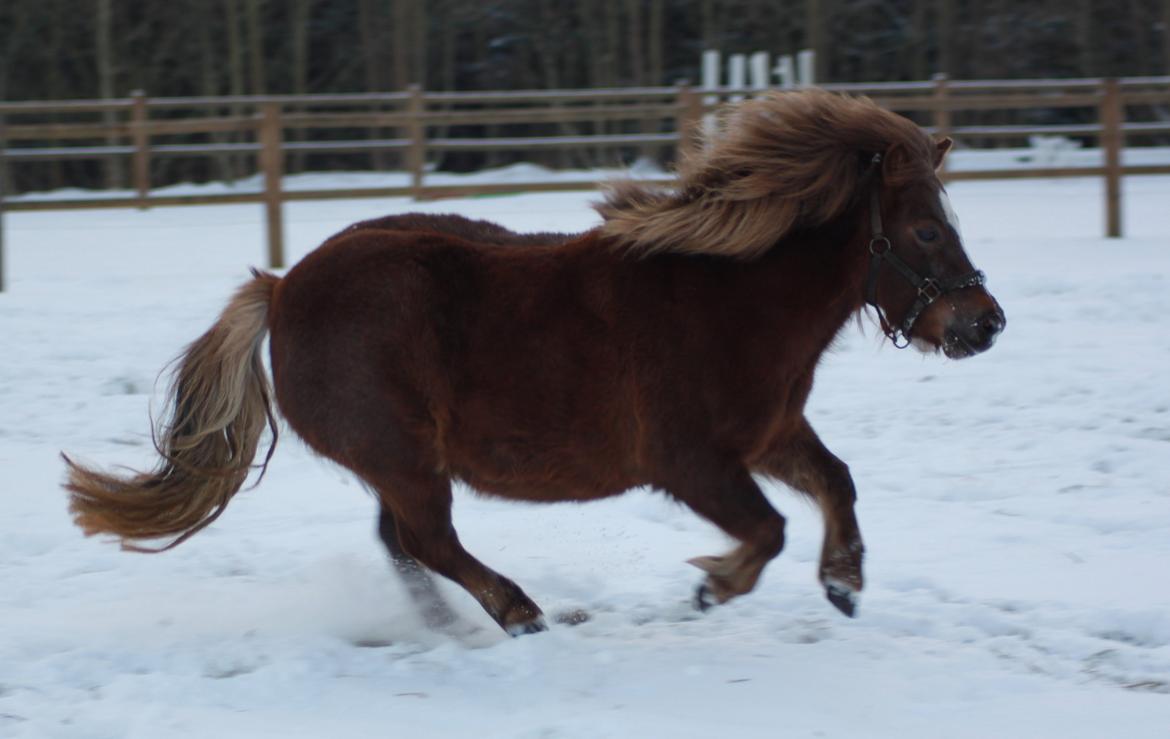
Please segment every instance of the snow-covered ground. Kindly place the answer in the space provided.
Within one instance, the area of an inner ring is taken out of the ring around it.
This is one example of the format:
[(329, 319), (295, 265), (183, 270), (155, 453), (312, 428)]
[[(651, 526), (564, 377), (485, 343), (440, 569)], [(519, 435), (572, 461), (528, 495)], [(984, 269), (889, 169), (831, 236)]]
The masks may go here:
[[(455, 522), (469, 550), (520, 583), (550, 614), (582, 607), (593, 619), (522, 639), (506, 639), (454, 585), (445, 589), (461, 613), (484, 629), (459, 641), (423, 629), (373, 535), (375, 503), (343, 470), (316, 459), (291, 437), (283, 438), (264, 484), (240, 496), (219, 523), (169, 554), (141, 557), (79, 534), (66, 514), (59, 449), (102, 464), (146, 464), (151, 458), (146, 416), (159, 368), (211, 322), (249, 265), (263, 263), (262, 213), (257, 205), (8, 215), (9, 293), (0, 294), (0, 737), (55, 737), (725, 737), (1164, 737), (1170, 735), (1170, 434), (1170, 177), (1126, 181), (1126, 240), (1102, 240), (1100, 184), (1090, 180), (959, 183), (950, 188), (973, 256), (1008, 313), (1008, 330), (991, 353), (959, 363), (894, 350), (852, 327), (821, 369), (808, 412), (825, 441), (851, 465), (860, 494), (858, 512), (870, 554), (859, 619), (847, 621), (824, 600), (814, 576), (822, 526), (809, 505), (778, 486), (769, 495), (789, 519), (787, 548), (753, 594), (699, 617), (688, 604), (699, 575), (684, 559), (725, 549), (724, 537), (692, 514), (648, 491), (596, 504), (537, 507), (458, 495)], [(526, 230), (581, 230), (595, 222), (587, 194), (550, 194), (413, 204), (404, 200), (298, 203), (286, 209), (289, 250), (295, 258), (353, 220), (409, 209), (458, 212)]]

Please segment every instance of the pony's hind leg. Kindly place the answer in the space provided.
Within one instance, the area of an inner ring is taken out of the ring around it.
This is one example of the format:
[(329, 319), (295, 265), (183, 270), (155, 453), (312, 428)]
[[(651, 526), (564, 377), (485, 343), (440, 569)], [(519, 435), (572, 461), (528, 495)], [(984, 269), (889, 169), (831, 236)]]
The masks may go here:
[(394, 523), (395, 535), (392, 539), (408, 558), (457, 583), (470, 593), (502, 628), (513, 636), (547, 630), (541, 610), (515, 583), (484, 565), (464, 549), (452, 524), (450, 480), (434, 477), (427, 481), (416, 480), (410, 485), (397, 484), (392, 488), (379, 486), (379, 490), (394, 490), (394, 496), (383, 496), (383, 506), (393, 512), (382, 520)]
[(695, 604), (701, 610), (751, 591), (757, 583), (765, 566), (783, 550), (785, 519), (769, 503), (747, 470), (737, 463), (698, 468), (693, 466), (664, 487), (669, 493), (741, 543), (726, 555), (697, 557), (688, 561), (708, 574), (697, 590)]
[(843, 613), (851, 617), (855, 615), (858, 595), (863, 586), (862, 568), (864, 548), (854, 510), (856, 495), (855, 488), (847, 465), (829, 451), (805, 419), (800, 430), (783, 445), (769, 452), (758, 471), (778, 479), (816, 500), (824, 515), (825, 531), (819, 571), (819, 577), (829, 601)]
[(386, 547), (393, 566), (406, 586), (414, 603), (423, 617), (425, 624), (431, 629), (444, 629), (450, 627), (456, 620), (455, 614), (439, 591), (431, 574), (414, 558), (404, 551), (399, 540), (396, 521), (392, 512), (383, 504), (381, 508), (378, 525), (378, 533)]

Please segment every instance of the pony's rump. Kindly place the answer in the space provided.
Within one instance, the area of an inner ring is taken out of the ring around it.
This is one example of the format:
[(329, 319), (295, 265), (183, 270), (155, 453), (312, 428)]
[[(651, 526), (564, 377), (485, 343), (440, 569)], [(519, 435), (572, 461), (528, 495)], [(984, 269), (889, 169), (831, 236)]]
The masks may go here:
[[(269, 306), (279, 277), (253, 270), (254, 278), (238, 290), (214, 325), (179, 356), (170, 391), (170, 409), (153, 439), (161, 460), (153, 471), (118, 475), (83, 466), (66, 457), (68, 475), (65, 487), (71, 493), (70, 508), (75, 520), (87, 535), (112, 534), (122, 539), (123, 548), (157, 553), (174, 547), (213, 522), (246, 481), (265, 425), (272, 430), (272, 441), (262, 467), (266, 466), (276, 440), (277, 431), (271, 405), (271, 390), (261, 357), (262, 340), (267, 330)], [(176, 538), (163, 546), (149, 549), (133, 542), (171, 536)]]

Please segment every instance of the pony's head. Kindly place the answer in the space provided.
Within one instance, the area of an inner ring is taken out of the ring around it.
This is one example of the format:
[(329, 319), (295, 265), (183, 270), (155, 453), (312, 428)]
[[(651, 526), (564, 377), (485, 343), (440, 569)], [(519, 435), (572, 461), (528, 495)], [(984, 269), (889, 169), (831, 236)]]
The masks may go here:
[(936, 143), (915, 123), (882, 108), (868, 99), (812, 89), (761, 95), (727, 110), (715, 135), (680, 161), (677, 184), (668, 190), (633, 182), (614, 183), (597, 209), (605, 219), (601, 231), (619, 248), (638, 255), (669, 253), (717, 255), (740, 260), (756, 259), (795, 235), (849, 220), (857, 226), (850, 259), (868, 260), (870, 267), (864, 290), (866, 302), (876, 307), (884, 332), (897, 343), (906, 340), (925, 352), (940, 350), (954, 359), (987, 350), (1005, 324), (1004, 315), (964, 253), (957, 223), (936, 172), (950, 146), (949, 139)]
[(924, 352), (942, 351), (948, 358), (959, 359), (988, 350), (1007, 323), (1002, 309), (985, 288), (983, 273), (974, 268), (963, 247), (959, 223), (945, 190), (935, 173), (953, 143), (945, 138), (925, 150), (898, 142), (872, 157), (868, 201), (869, 223), (869, 263), (865, 285), (865, 301), (876, 309), (883, 330), (896, 345), (902, 339)]

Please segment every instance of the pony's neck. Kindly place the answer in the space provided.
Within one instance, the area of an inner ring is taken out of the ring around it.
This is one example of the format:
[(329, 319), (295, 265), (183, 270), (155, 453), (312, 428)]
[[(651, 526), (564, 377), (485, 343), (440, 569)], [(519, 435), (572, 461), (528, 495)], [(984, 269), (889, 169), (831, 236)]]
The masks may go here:
[(788, 294), (800, 295), (804, 298), (807, 312), (817, 315), (815, 322), (829, 332), (826, 345), (848, 319), (864, 305), (863, 288), (867, 264), (866, 251), (869, 235), (865, 209), (860, 203), (841, 216), (819, 227), (798, 232), (781, 240), (761, 261), (762, 270)]
[[(860, 227), (864, 213), (856, 211), (822, 227), (801, 232), (784, 239), (757, 262), (757, 278), (753, 280), (754, 298), (763, 319), (758, 325), (759, 334), (753, 339), (764, 353), (774, 353), (770, 360), (779, 368), (802, 367), (802, 373), (813, 373), (821, 357), (847, 323), (864, 305), (864, 283), (867, 260), (868, 227)], [(750, 263), (743, 266), (749, 271), (754, 266)]]

